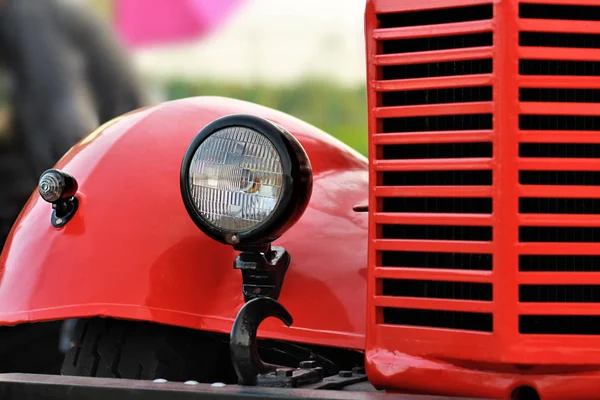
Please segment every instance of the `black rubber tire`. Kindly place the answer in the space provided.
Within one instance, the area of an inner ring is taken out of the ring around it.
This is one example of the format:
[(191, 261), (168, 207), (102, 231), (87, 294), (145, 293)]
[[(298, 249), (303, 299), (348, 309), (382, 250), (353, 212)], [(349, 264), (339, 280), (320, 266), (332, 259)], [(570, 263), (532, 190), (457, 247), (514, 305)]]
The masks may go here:
[(195, 380), (199, 382), (210, 382), (230, 380), (228, 344), (221, 335), (214, 335), (209, 333), (146, 322), (95, 318), (78, 321), (75, 330), (73, 346), (66, 354), (61, 371), (61, 375), (149, 380), (161, 378), (171, 381)]

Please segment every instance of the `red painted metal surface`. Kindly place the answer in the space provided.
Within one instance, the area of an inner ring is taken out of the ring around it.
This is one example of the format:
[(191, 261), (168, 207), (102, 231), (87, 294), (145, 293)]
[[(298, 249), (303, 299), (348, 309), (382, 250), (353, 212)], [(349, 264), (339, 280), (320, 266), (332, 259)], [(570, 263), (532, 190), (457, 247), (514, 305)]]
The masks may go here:
[[(421, 1), (368, 0), (366, 22), (370, 160), (369, 261), (366, 358), (370, 381), (375, 385), (400, 391), (506, 399), (517, 386), (532, 386), (545, 399), (596, 399), (595, 383), (600, 377), (600, 331), (594, 321), (574, 320), (574, 316), (600, 317), (600, 304), (594, 296), (600, 285), (600, 237), (585, 229), (600, 226), (598, 211), (583, 202), (600, 198), (597, 181), (576, 174), (599, 172), (598, 154), (579, 148), (577, 154), (562, 147), (567, 144), (598, 145), (600, 126), (582, 118), (600, 116), (600, 98), (581, 99), (574, 89), (598, 89), (600, 72), (564, 62), (600, 61), (600, 42), (573, 42), (573, 36), (538, 45), (526, 43), (520, 32), (600, 34), (599, 0), (494, 0), (451, 0)], [(493, 150), (489, 155), (407, 156), (397, 146), (479, 143), (490, 143)], [(401, 176), (414, 172), (492, 171), (489, 183), (461, 182), (453, 175), (441, 183), (399, 181)], [(521, 3), (595, 6), (573, 21), (542, 8), (535, 17), (519, 17)], [(468, 119), (456, 119), (451, 130), (435, 120), (438, 115), (493, 114), (488, 127), (470, 126)], [(456, 62), (441, 76), (439, 62), (492, 59), (491, 70), (462, 70)], [(473, 239), (433, 238), (436, 233), (454, 225), (453, 235), (490, 228), (492, 236)], [(403, 210), (405, 199), (416, 199), (421, 208), (432, 198), (451, 210)], [(490, 99), (469, 99), (460, 94), (467, 88), (492, 86)], [(466, 199), (491, 201), (489, 209), (476, 211), (456, 206)], [(467, 253), (478, 256), (468, 260), (489, 260), (489, 265), (443, 264)], [(390, 281), (429, 285), (421, 294), (402, 286), (392, 290)], [(396, 26), (391, 25), (407, 11), (441, 11), (434, 17), (414, 14)], [(469, 44), (469, 35), (490, 33), (489, 45)], [(526, 60), (558, 60), (558, 66), (531, 67)], [(473, 8), (488, 4), (493, 13), (481, 18)], [(418, 129), (406, 122), (400, 118), (424, 117)], [(417, 68), (420, 64), (425, 73), (415, 77), (412, 70), (397, 68), (406, 65)], [(533, 210), (520, 210), (520, 203), (533, 198)], [(579, 211), (556, 205), (574, 199)], [(564, 97), (540, 89), (569, 89)], [(457, 89), (443, 100), (437, 89)], [(441, 290), (439, 284), (455, 283), (453, 292)], [(404, 52), (403, 47), (420, 46), (413, 39), (422, 40), (421, 49)], [(546, 171), (568, 171), (571, 176), (553, 172), (550, 177), (541, 178)], [(421, 102), (413, 93), (430, 90)], [(421, 265), (415, 261), (415, 252), (424, 254)], [(571, 118), (561, 127), (557, 121), (565, 115)], [(523, 89), (538, 89), (528, 99)], [(389, 228), (407, 224), (406, 232)], [(535, 144), (532, 150), (523, 150), (522, 144)], [(538, 264), (527, 265), (525, 259), (535, 259)], [(465, 287), (489, 290), (468, 292)], [(548, 154), (542, 154), (545, 144), (550, 144)], [(462, 37), (448, 46), (453, 35)], [(533, 171), (526, 182), (525, 171)], [(398, 209), (390, 209), (393, 198)], [(453, 198), (453, 204), (439, 200)], [(402, 251), (395, 259), (389, 254)]]
[(51, 205), (33, 195), (12, 231), (0, 260), (0, 323), (6, 324), (97, 315), (150, 321), (205, 330), (229, 333), (234, 317), (243, 303), (240, 274), (232, 266), (237, 252), (206, 237), (191, 221), (182, 203), (179, 186), (179, 172), (184, 152), (195, 134), (209, 122), (224, 115), (246, 113), (268, 118), (285, 127), (299, 139), (310, 157), (314, 174), (313, 194), (307, 210), (299, 222), (275, 243), (287, 249), (293, 258), (279, 300), (294, 317), (293, 327), (287, 328), (274, 319), (265, 322), (258, 334), (265, 337), (360, 349), (364, 349), (367, 214), (352, 212), (352, 206), (365, 203), (367, 194), (367, 160), (338, 141), (309, 125), (282, 113), (252, 104), (221, 98), (196, 98), (167, 103), (131, 114), (101, 128), (77, 145), (58, 163), (58, 167), (73, 175), (79, 183), (80, 209), (64, 228), (54, 229), (50, 223)]

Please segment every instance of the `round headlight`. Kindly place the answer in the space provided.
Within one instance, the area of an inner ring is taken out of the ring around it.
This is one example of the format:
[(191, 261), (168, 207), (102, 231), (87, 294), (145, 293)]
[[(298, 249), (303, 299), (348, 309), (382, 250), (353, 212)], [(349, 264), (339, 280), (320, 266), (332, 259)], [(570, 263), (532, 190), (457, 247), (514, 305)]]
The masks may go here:
[(281, 127), (264, 119), (247, 115), (233, 115), (216, 120), (200, 131), (186, 152), (181, 169), (181, 188), (184, 202), (191, 217), (204, 232), (215, 239), (238, 247), (263, 245), (276, 239), (298, 219), (305, 209), (311, 194), (312, 186), (312, 172), (308, 158), (301, 145), (291, 134)]

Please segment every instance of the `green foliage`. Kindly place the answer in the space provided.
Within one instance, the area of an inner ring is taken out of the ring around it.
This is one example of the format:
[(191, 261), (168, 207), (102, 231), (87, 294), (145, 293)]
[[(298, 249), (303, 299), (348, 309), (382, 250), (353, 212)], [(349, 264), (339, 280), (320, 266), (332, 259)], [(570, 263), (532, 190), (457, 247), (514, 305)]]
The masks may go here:
[(221, 96), (234, 98), (251, 102), (270, 107), (287, 113), (314, 125), (343, 141), (365, 155), (367, 154), (367, 118), (366, 91), (364, 86), (356, 88), (347, 88), (319, 80), (308, 80), (301, 83), (285, 87), (261, 85), (245, 86), (224, 83), (207, 82), (172, 81), (166, 86), (167, 98), (173, 99), (196, 96)]

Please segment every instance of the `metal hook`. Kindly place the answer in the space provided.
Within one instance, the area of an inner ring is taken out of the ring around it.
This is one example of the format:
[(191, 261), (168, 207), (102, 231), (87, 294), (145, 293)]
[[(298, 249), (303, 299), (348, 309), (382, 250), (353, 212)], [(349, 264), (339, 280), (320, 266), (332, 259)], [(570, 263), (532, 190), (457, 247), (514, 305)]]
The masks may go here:
[(257, 379), (257, 375), (275, 371), (279, 366), (265, 363), (261, 360), (258, 353), (257, 336), (257, 331), (260, 324), (268, 317), (275, 317), (282, 321), (288, 328), (293, 322), (293, 318), (285, 308), (275, 300), (268, 297), (260, 297), (249, 301), (239, 311), (234, 322), (230, 336), (230, 351), (234, 368), (240, 385), (256, 385)]

